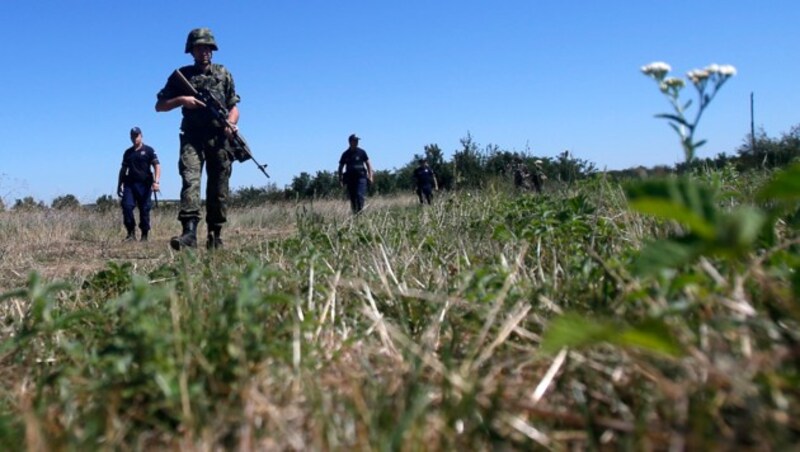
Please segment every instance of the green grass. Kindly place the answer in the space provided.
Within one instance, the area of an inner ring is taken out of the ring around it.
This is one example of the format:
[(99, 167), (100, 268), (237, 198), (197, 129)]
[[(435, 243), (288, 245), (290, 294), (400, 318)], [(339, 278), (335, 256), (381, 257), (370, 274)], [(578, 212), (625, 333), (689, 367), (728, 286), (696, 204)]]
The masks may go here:
[[(631, 191), (598, 178), (538, 197), (500, 189), (440, 196), (433, 207), (420, 208), (411, 198), (373, 200), (362, 216), (349, 217), (345, 202), (279, 206), (233, 211), (226, 250), (170, 253), (156, 243), (145, 249), (147, 260), (124, 258), (135, 251), (110, 244), (105, 267), (88, 272), (64, 270), (61, 277), (31, 276), (3, 294), (0, 357), (0, 448), (61, 449), (243, 448), (247, 449), (548, 449), (786, 448), (799, 441), (798, 382), (797, 234), (791, 222), (777, 222), (774, 236), (743, 243), (735, 254), (715, 252), (726, 236), (706, 236), (702, 247), (691, 241), (691, 231), (665, 213), (660, 219), (631, 211), (625, 196), (657, 197), (658, 190)], [(766, 175), (701, 175), (687, 185), (706, 183), (723, 195), (707, 199), (719, 219), (743, 204), (754, 205), (752, 180), (761, 186)], [(118, 238), (107, 231), (115, 218), (79, 215), (62, 227), (69, 240), (108, 244)], [(681, 243), (693, 258), (672, 264), (640, 260), (655, 243)], [(0, 229), (42, 238), (47, 233), (7, 212)], [(659, 199), (684, 216), (686, 209)], [(168, 229), (172, 217), (157, 219)]]

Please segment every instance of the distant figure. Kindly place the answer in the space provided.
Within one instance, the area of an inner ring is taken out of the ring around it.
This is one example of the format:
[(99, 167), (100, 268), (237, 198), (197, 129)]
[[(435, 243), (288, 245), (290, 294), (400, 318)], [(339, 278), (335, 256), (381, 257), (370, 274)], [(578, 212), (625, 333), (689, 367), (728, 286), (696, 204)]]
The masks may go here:
[(435, 173), (433, 171), (429, 166), (426, 158), (419, 159), (419, 166), (414, 171), (413, 175), (417, 196), (418, 194), (420, 204), (424, 204), (425, 200), (430, 206), (432, 202), (432, 192), (434, 188), (438, 191), (438, 184)]
[(514, 176), (514, 184), (517, 189), (524, 190), (530, 190), (530, 174), (526, 165), (520, 161), (515, 164), (514, 169), (513, 178)]
[(367, 184), (372, 182), (373, 178), (373, 171), (367, 153), (357, 145), (361, 139), (353, 133), (348, 137), (349, 147), (342, 154), (339, 161), (338, 174), (340, 184), (346, 186), (353, 214), (359, 213), (364, 208), (364, 202), (367, 190)]
[(542, 160), (534, 160), (534, 172), (530, 176), (533, 186), (537, 193), (541, 193), (544, 181), (546, 177), (543, 172), (542, 167)]
[(181, 107), (182, 115), (178, 169), (182, 179), (179, 219), (182, 225), (182, 234), (171, 238), (170, 245), (174, 250), (197, 247), (197, 227), (201, 214), (201, 177), (204, 165), (207, 173), (206, 199), (207, 249), (222, 248), (221, 230), (227, 219), (227, 200), (229, 196), (229, 182), (232, 171), (233, 151), (229, 141), (237, 129), (240, 96), (236, 92), (232, 74), (222, 65), (212, 63), (212, 53), (219, 49), (211, 30), (197, 27), (188, 34), (184, 52), (191, 55), (195, 63), (178, 69), (196, 90), (209, 90), (228, 111), (227, 119), (231, 127), (216, 119), (205, 107), (204, 103), (189, 93), (175, 77), (170, 77), (157, 95), (156, 112), (166, 112)]
[[(125, 241), (136, 241), (135, 226), (134, 209), (139, 208), (139, 227), (141, 231), (141, 241), (147, 241), (149, 232), (151, 227), (150, 223), (151, 197), (152, 192), (159, 190), (160, 171), (160, 164), (157, 156), (153, 148), (143, 143), (143, 136), (139, 127), (133, 127), (130, 132), (130, 138), (133, 145), (124, 151), (122, 162), (118, 177), (117, 193), (120, 198), (124, 224), (127, 234)], [(151, 171), (152, 166), (155, 176)]]

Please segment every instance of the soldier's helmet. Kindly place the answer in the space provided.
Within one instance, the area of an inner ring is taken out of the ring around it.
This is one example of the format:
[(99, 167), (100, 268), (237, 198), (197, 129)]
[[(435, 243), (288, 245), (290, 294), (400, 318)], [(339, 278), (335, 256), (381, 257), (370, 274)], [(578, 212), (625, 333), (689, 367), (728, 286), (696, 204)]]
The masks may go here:
[(193, 47), (198, 44), (210, 46), (212, 50), (216, 51), (218, 48), (214, 37), (210, 29), (206, 28), (199, 28), (191, 30), (188, 36), (185, 48), (185, 53), (191, 53)]

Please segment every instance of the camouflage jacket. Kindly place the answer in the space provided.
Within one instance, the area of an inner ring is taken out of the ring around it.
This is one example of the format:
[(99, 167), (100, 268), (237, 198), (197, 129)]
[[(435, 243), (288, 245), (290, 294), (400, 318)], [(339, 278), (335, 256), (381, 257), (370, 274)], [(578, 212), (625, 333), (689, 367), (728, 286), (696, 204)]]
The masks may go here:
[[(185, 66), (179, 69), (182, 73), (197, 90), (207, 89), (230, 111), (241, 99), (236, 93), (232, 75), (225, 67), (219, 64), (212, 64), (204, 74), (194, 65)], [(222, 129), (223, 125), (216, 121), (207, 109), (191, 109), (182, 108), (183, 119), (181, 125), (181, 130), (188, 133), (197, 133), (208, 134)], [(158, 100), (164, 100), (187, 94), (183, 88), (177, 80), (170, 78), (157, 96)]]

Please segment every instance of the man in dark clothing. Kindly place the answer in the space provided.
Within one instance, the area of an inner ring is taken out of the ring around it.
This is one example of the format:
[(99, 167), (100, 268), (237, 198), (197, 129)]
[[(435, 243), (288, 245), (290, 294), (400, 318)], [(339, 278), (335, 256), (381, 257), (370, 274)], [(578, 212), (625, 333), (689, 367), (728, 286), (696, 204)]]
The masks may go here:
[(192, 55), (195, 64), (178, 69), (197, 91), (208, 90), (228, 111), (226, 125), (213, 117), (202, 101), (189, 94), (175, 77), (170, 77), (157, 96), (156, 111), (165, 112), (181, 107), (183, 118), (181, 125), (180, 142), (179, 170), (182, 180), (179, 219), (182, 225), (182, 235), (171, 238), (170, 245), (174, 250), (197, 247), (197, 227), (201, 214), (201, 174), (205, 165), (207, 174), (206, 199), (207, 249), (215, 249), (223, 247), (221, 236), (222, 225), (226, 223), (227, 201), (229, 194), (229, 181), (232, 171), (233, 151), (230, 140), (237, 129), (236, 125), (239, 119), (238, 105), (240, 98), (236, 92), (232, 75), (223, 65), (212, 63), (212, 52), (219, 50), (214, 37), (208, 28), (199, 28), (191, 31), (187, 37), (185, 52)]
[(514, 184), (517, 189), (524, 190), (530, 190), (530, 174), (526, 165), (520, 160), (515, 163), (514, 168)]
[[(133, 145), (124, 152), (122, 163), (118, 177), (117, 193), (120, 198), (123, 215), (123, 222), (127, 232), (126, 241), (134, 241), (136, 224), (134, 217), (134, 208), (138, 208), (140, 220), (139, 225), (142, 241), (147, 241), (150, 228), (151, 193), (159, 190), (160, 170), (160, 164), (157, 156), (153, 148), (143, 143), (142, 131), (137, 127), (133, 127), (130, 132), (130, 138)], [(151, 171), (152, 166), (156, 176)]]
[(353, 134), (348, 137), (349, 148), (343, 152), (339, 160), (338, 175), (340, 184), (346, 186), (351, 205), (352, 212), (355, 214), (359, 213), (364, 207), (364, 201), (367, 190), (367, 182), (371, 183), (373, 179), (373, 171), (367, 153), (362, 149), (358, 145), (360, 138)]
[(435, 173), (433, 171), (429, 166), (426, 159), (424, 158), (419, 160), (419, 165), (414, 171), (413, 176), (416, 188), (416, 192), (419, 198), (420, 204), (423, 204), (425, 200), (430, 205), (432, 201), (432, 192), (434, 188), (438, 191), (438, 184)]
[(531, 174), (531, 180), (535, 189), (537, 193), (541, 193), (544, 181), (547, 177), (543, 174), (542, 165), (542, 161), (537, 159), (534, 163), (535, 167), (533, 174)]

